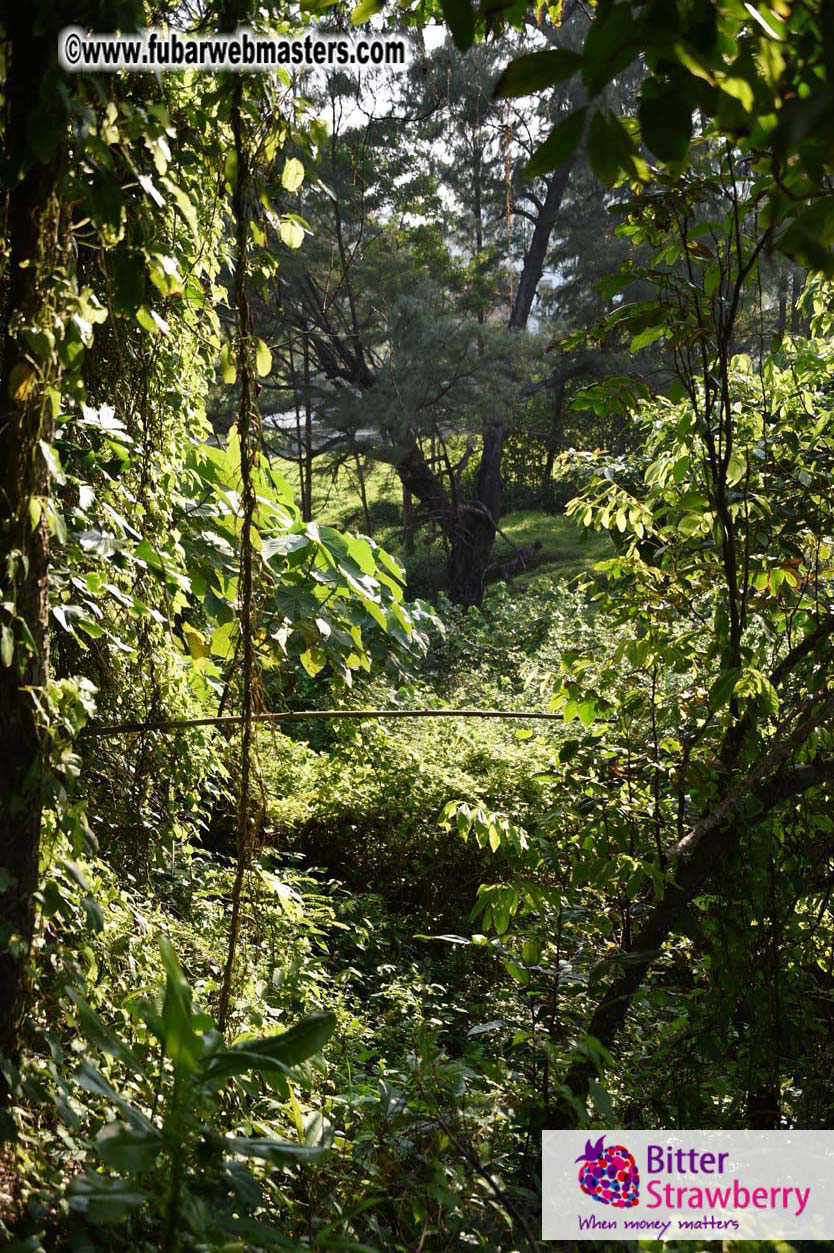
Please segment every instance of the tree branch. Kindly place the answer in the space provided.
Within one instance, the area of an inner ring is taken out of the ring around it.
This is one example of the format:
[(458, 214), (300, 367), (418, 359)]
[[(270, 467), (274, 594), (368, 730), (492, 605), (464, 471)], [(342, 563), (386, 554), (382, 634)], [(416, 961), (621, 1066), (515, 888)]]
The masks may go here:
[[(811, 788), (834, 780), (834, 760), (818, 757), (810, 763), (787, 768), (785, 759), (834, 713), (834, 696), (829, 696), (807, 713), (796, 726), (698, 826), (693, 832), (676, 846), (678, 858), (674, 879), (647, 917), (622, 968), (599, 1000), (586, 1033), (608, 1048), (624, 1021), (634, 995), (690, 901), (702, 890), (710, 874), (720, 865), (727, 863), (736, 850), (745, 831), (758, 824), (784, 801), (805, 793)], [(595, 1065), (585, 1056), (573, 1062), (565, 1077), (564, 1098), (548, 1114), (547, 1126), (573, 1125), (575, 1118), (574, 1103), (586, 1096)], [(736, 806), (747, 795), (758, 801), (759, 811), (741, 819)], [(764, 777), (762, 767), (766, 762), (773, 772)]]

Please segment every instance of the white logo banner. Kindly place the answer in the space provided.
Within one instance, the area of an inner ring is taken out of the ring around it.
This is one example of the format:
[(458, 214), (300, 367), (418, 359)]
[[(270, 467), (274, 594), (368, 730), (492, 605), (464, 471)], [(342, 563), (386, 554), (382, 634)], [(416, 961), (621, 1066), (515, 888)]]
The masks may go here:
[(570, 1240), (714, 1240), (718, 1239), (809, 1240), (834, 1239), (834, 1131), (611, 1131), (605, 1132), (543, 1131), (542, 1239)]

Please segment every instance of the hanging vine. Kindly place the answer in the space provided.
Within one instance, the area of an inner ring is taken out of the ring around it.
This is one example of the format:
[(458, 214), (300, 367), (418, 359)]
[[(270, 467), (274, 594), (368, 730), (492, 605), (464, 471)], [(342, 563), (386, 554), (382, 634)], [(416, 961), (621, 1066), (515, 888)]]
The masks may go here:
[(254, 636), (254, 606), (252, 533), (257, 501), (252, 479), (260, 439), (261, 422), (257, 399), (251, 311), (247, 294), (247, 275), (249, 242), (248, 199), (251, 171), (243, 120), (243, 79), (240, 75), (234, 82), (231, 115), (236, 168), (232, 201), (236, 245), (234, 283), (234, 302), (236, 337), (236, 358), (240, 379), (238, 426), (240, 450), (242, 522), (240, 540), (239, 619), (242, 679), (240, 779), (236, 823), (236, 863), (227, 954), (222, 980), (218, 1008), (218, 1022), (223, 1029), (228, 1017), (236, 956), (240, 934), (243, 887), (254, 849), (260, 814), (252, 814), (252, 803), (255, 748), (253, 730), (259, 684)]

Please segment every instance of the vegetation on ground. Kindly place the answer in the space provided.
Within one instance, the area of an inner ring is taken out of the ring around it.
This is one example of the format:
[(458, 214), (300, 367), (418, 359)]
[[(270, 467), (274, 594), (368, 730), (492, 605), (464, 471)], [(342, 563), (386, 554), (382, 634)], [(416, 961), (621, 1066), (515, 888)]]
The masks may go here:
[[(542, 1128), (830, 1128), (834, 985), (834, 691), (833, 96), (829, 10), (820, 0), (617, 0), (544, 6), (445, 0), (307, 6), (76, 4), (37, 0), (3, 15), (3, 333), (0, 366), (0, 1234), (9, 1250), (351, 1250), (375, 1253), (539, 1250)], [(421, 50), (406, 74), (67, 73), (57, 63), (58, 32), (68, 23), (125, 32), (153, 22), (204, 30), (398, 29)]]

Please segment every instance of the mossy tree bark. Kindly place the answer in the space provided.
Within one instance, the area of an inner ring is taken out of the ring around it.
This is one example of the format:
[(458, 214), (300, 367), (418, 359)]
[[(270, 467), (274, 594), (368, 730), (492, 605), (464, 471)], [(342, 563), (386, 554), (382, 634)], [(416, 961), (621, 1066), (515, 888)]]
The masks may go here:
[(52, 418), (45, 389), (33, 363), (28, 360), (24, 330), (40, 324), (51, 297), (51, 278), (62, 247), (58, 193), (62, 157), (60, 139), (45, 161), (31, 152), (31, 118), (55, 75), (57, 34), (63, 24), (58, 11), (46, 22), (36, 23), (31, 12), (21, 7), (6, 16), (9, 68), (6, 83), (6, 143), (10, 174), (6, 205), (6, 237), (9, 249), (0, 393), (0, 579), (2, 583), (3, 662), (0, 669), (0, 1052), (14, 1061), (18, 1051), (20, 1027), (25, 1007), (29, 950), (34, 926), (34, 895), (37, 887), (42, 803), (41, 736), (32, 692), (47, 682), (49, 665), (47, 618), (49, 545), (45, 511), (30, 504), (49, 490), (40, 440), (49, 440)]

